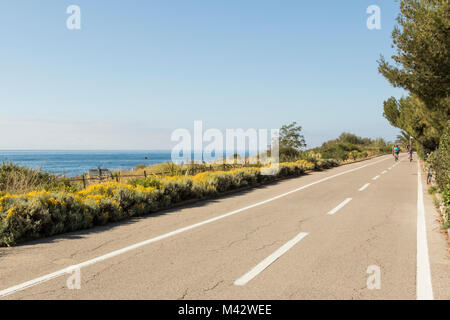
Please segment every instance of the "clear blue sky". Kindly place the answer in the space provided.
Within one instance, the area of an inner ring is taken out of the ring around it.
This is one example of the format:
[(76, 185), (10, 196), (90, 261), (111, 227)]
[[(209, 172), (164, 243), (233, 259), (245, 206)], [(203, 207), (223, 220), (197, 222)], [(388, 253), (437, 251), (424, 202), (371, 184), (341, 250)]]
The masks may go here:
[[(170, 132), (177, 128), (192, 128), (194, 120), (203, 120), (205, 128), (277, 128), (294, 120), (303, 126), (308, 146), (316, 146), (344, 131), (371, 138), (381, 136), (392, 141), (398, 132), (382, 116), (382, 102), (390, 96), (401, 96), (403, 92), (394, 88), (378, 73), (376, 61), (382, 53), (389, 58), (392, 53), (391, 36), (399, 4), (391, 0), (306, 1), (298, 0), (173, 0), (169, 1), (55, 0), (4, 0), (0, 4), (0, 149), (170, 149)], [(67, 30), (66, 25), (66, 9), (71, 3), (81, 7), (81, 30)], [(381, 7), (382, 30), (368, 30), (366, 8), (373, 4)]]

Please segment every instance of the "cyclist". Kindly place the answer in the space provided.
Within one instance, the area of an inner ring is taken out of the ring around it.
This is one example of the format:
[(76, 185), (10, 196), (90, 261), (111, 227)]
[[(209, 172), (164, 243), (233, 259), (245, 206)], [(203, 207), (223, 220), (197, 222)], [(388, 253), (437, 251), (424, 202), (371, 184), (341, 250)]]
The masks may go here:
[(395, 161), (397, 161), (399, 156), (400, 151), (400, 147), (399, 149), (398, 145), (395, 145), (393, 149), (393, 154)]
[(413, 159), (413, 151), (412, 146), (408, 146), (408, 148), (410, 163)]

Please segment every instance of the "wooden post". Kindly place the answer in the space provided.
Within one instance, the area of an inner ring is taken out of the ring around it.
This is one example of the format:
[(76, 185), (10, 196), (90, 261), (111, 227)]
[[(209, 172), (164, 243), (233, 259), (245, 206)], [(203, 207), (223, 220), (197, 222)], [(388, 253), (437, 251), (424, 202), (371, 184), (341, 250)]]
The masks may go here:
[(144, 169), (144, 174), (145, 180), (147, 178), (147, 174), (145, 170)]
[(117, 177), (116, 178), (117, 182), (120, 182), (120, 172), (119, 170)]
[(86, 178), (84, 172), (82, 176), (83, 184), (83, 188), (86, 189)]

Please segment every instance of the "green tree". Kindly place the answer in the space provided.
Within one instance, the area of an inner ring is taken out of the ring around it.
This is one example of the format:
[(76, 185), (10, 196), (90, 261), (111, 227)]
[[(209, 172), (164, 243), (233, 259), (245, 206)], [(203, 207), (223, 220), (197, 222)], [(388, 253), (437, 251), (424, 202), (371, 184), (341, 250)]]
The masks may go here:
[(436, 149), (450, 115), (450, 100), (449, 96), (450, 88), (450, 18), (450, 8), (448, 0), (400, 0), (400, 13), (397, 19), (398, 24), (392, 33), (393, 43), (396, 53), (392, 57), (394, 65), (390, 64), (382, 56), (379, 62), (379, 72), (395, 87), (400, 87), (405, 89), (410, 93), (409, 97), (403, 98), (398, 101), (391, 96), (384, 104), (384, 115), (392, 125), (402, 129), (415, 138), (426, 151)]
[(435, 126), (433, 125), (434, 121), (429, 115), (429, 113), (420, 99), (414, 96), (410, 96), (408, 97), (399, 99), (398, 101), (394, 98), (388, 99), (384, 104), (384, 117), (394, 126), (400, 128), (413, 137), (418, 144), (418, 147), (421, 154), (427, 153), (438, 148), (441, 134), (440, 130)]
[(369, 144), (371, 143), (370, 139), (365, 138), (365, 139), (362, 138), (355, 135), (355, 134), (343, 132), (339, 137), (338, 140), (341, 142), (355, 144)]
[(395, 143), (401, 145), (405, 147), (409, 145), (412, 138), (412, 136), (406, 132), (402, 130), (400, 134), (398, 135), (397, 135)]
[(393, 41), (396, 52), (392, 57), (396, 65), (391, 65), (382, 56), (379, 62), (379, 71), (396, 87), (401, 87), (415, 95), (425, 103), (425, 107), (432, 111), (445, 107), (449, 109), (450, 71), (450, 8), (448, 0), (400, 0), (400, 14), (397, 19), (398, 24), (392, 33)]
[(296, 122), (292, 122), (291, 124), (287, 125), (283, 125), (280, 129), (279, 143), (280, 161), (289, 161), (298, 158), (301, 150), (306, 147), (305, 139), (301, 132), (303, 127), (298, 126)]
[(291, 148), (297, 150), (299, 150), (307, 146), (303, 135), (301, 133), (303, 127), (297, 125), (296, 121), (288, 125), (283, 125), (280, 130), (280, 146)]

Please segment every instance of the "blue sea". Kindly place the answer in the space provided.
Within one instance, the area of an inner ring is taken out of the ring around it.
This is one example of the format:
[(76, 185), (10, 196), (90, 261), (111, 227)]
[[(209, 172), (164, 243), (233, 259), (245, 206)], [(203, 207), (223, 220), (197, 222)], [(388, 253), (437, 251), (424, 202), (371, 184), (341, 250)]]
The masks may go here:
[(121, 169), (131, 169), (140, 164), (152, 165), (157, 163), (168, 162), (171, 160), (171, 150), (141, 151), (39, 151), (31, 150), (27, 151), (7, 150), (0, 150), (0, 161), (10, 161), (17, 164), (33, 168), (40, 168), (45, 171), (60, 175), (61, 174), (71, 177), (85, 173), (90, 169), (95, 169), (99, 166), (110, 170)]

